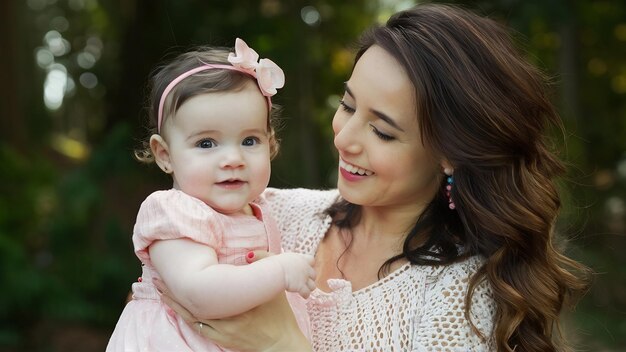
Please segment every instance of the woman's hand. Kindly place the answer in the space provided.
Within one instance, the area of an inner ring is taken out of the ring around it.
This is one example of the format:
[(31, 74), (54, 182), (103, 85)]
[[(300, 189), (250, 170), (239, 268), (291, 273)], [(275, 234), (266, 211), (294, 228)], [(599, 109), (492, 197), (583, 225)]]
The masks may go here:
[[(311, 345), (300, 330), (284, 292), (278, 295), (270, 301), (254, 308), (249, 311), (236, 316), (221, 319), (209, 320), (200, 320), (192, 316), (190, 312), (172, 299), (168, 294), (167, 287), (159, 280), (154, 280), (155, 285), (161, 293), (163, 302), (175, 311), (188, 323), (196, 328), (203, 335), (222, 347), (245, 351), (311, 351)], [(267, 256), (267, 252), (257, 251), (249, 263)]]

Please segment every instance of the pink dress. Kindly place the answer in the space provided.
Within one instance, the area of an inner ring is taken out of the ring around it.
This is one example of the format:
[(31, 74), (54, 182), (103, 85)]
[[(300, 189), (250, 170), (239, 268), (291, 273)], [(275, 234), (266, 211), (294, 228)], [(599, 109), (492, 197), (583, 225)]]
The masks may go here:
[[(151, 262), (148, 248), (153, 241), (167, 239), (188, 238), (211, 247), (217, 252), (219, 264), (246, 265), (245, 254), (252, 250), (268, 250), (274, 253), (281, 253), (280, 234), (274, 221), (257, 203), (250, 203), (255, 216), (241, 215), (225, 215), (217, 212), (201, 201), (177, 190), (155, 191), (141, 204), (134, 230), (133, 241), (135, 252), (143, 264), (142, 280), (132, 284), (133, 298), (126, 306), (120, 317), (107, 347), (106, 352), (126, 351), (225, 351), (200, 335), (165, 304), (161, 300), (152, 282), (152, 277), (159, 277)], [(305, 300), (296, 294), (286, 293), (299, 325), (305, 336), (309, 337), (309, 323)]]

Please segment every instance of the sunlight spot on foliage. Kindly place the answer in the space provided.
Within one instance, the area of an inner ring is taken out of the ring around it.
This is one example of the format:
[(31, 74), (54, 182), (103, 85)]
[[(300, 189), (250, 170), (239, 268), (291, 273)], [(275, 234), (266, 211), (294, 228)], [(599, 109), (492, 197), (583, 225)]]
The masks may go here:
[(593, 58), (589, 60), (587, 67), (590, 73), (597, 76), (603, 75), (607, 70), (607, 66), (605, 62), (602, 59), (598, 58)]
[(623, 233), (626, 229), (626, 206), (624, 201), (621, 197), (617, 196), (610, 196), (605, 202), (605, 207), (607, 215), (607, 228), (611, 231), (617, 233)]
[(47, 4), (47, 1), (45, 0), (28, 0), (27, 3), (28, 7), (29, 7), (33, 10), (41, 10), (45, 8)]
[(84, 52), (89, 53), (93, 56), (96, 61), (100, 59), (103, 47), (104, 46), (102, 41), (99, 37), (95, 36), (91, 36), (87, 41), (84, 50)]
[(376, 22), (380, 24), (385, 23), (394, 12), (393, 10), (389, 9), (384, 9), (379, 12), (377, 17)]
[(54, 63), (54, 56), (51, 51), (46, 48), (41, 47), (36, 49), (36, 51), (35, 55), (38, 66), (45, 69)]
[(329, 95), (326, 100), (326, 105), (335, 110), (339, 108), (339, 103), (341, 99), (341, 97), (337, 95), (333, 94), (334, 95)]
[(75, 95), (76, 91), (76, 85), (72, 77), (68, 75), (67, 80), (65, 92), (65, 97), (71, 97)]
[(44, 102), (47, 108), (51, 110), (57, 110), (61, 107), (67, 86), (67, 71), (64, 65), (58, 64), (54, 64), (50, 66), (44, 82)]
[(260, 10), (263, 16), (268, 17), (273, 17), (277, 15), (281, 12), (281, 3), (277, 0), (263, 0), (260, 6)]
[(354, 56), (352, 52), (344, 48), (345, 49), (334, 51), (332, 58), (331, 65), (333, 72), (340, 73), (338, 74), (343, 74), (347, 73), (351, 69)]
[(38, 192), (35, 202), (35, 213), (38, 218), (42, 218), (51, 215), (57, 207), (57, 200), (56, 195), (53, 189), (48, 188), (44, 188)]
[(626, 41), (626, 24), (622, 23), (616, 26), (614, 32), (617, 39), (621, 41)]
[(68, 4), (71, 9), (75, 11), (79, 11), (84, 9), (91, 10), (97, 7), (98, 5), (96, 1), (97, 0), (68, 0)]
[(626, 207), (624, 203), (624, 200), (617, 196), (612, 196), (607, 199), (605, 204), (606, 204), (607, 211), (612, 215), (624, 215), (626, 212)]
[(308, 25), (310, 26), (314, 26), (318, 25), (321, 21), (321, 17), (319, 12), (315, 7), (311, 6), (305, 6), (300, 10), (302, 20)]
[(615, 183), (615, 175), (613, 171), (608, 169), (600, 169), (594, 173), (593, 179), (594, 185), (597, 189), (602, 190), (606, 190), (611, 188)]
[(46, 33), (44, 37), (44, 41), (48, 47), (48, 49), (52, 52), (54, 56), (61, 56), (66, 54), (70, 51), (71, 47), (69, 41), (63, 38), (59, 32), (55, 30), (51, 30)]
[(379, 23), (385, 23), (389, 18), (394, 13), (408, 9), (415, 5), (416, 1), (412, 0), (378, 0), (379, 6), (378, 14), (376, 20)]
[(97, 79), (96, 75), (90, 72), (85, 72), (81, 74), (79, 78), (79, 82), (86, 88), (91, 89), (96, 87), (98, 83), (98, 79)]
[(624, 156), (619, 162), (617, 166), (617, 171), (621, 178), (626, 179), (626, 153)]
[(56, 31), (63, 32), (69, 29), (69, 22), (65, 17), (61, 16), (57, 16), (50, 21), (50, 27), (56, 30)]
[(557, 33), (551, 32), (546, 32), (548, 33), (543, 33), (537, 36), (538, 38), (538, 44), (545, 48), (547, 48), (554, 49), (559, 47), (561, 43), (561, 39), (559, 35)]
[(83, 0), (69, 0), (68, 3), (69, 7), (73, 10), (77, 11), (82, 10), (85, 6), (85, 1)]
[(617, 93), (622, 94), (626, 93), (626, 73), (623, 73), (616, 76), (614, 76), (611, 82), (612, 89)]
[(92, 68), (95, 64), (96, 63), (96, 59), (93, 54), (92, 54), (88, 52), (80, 52), (76, 57), (77, 64), (82, 68), (84, 69), (88, 69)]
[(58, 152), (70, 158), (78, 160), (82, 160), (86, 159), (89, 154), (89, 149), (87, 145), (81, 141), (78, 140), (67, 135), (60, 134), (52, 135), (51, 144), (52, 148)]

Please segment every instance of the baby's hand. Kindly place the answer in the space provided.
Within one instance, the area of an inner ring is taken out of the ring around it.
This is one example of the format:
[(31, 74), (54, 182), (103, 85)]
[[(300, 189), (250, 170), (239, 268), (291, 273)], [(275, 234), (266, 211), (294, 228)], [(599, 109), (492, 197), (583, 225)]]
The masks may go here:
[(266, 260), (276, 260), (281, 266), (285, 276), (285, 285), (287, 291), (299, 293), (303, 298), (307, 298), (311, 292), (315, 289), (315, 271), (313, 267), (314, 261), (314, 256), (296, 253), (283, 253), (266, 258)]

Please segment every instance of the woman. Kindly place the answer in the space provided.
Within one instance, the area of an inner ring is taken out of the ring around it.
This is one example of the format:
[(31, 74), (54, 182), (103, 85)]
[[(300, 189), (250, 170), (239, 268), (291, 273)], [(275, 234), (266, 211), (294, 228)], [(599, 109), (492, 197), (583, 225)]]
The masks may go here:
[[(559, 314), (571, 297), (585, 290), (587, 269), (559, 252), (554, 245), (554, 224), (561, 203), (553, 179), (564, 172), (563, 164), (550, 152), (543, 134), (548, 125), (561, 125), (546, 93), (542, 76), (515, 50), (505, 29), (495, 22), (454, 7), (426, 3), (393, 15), (388, 22), (365, 33), (340, 107), (333, 119), (334, 142), (339, 154), (339, 177), (336, 191), (290, 190), (267, 189), (263, 197), (281, 227), (285, 250), (316, 255), (317, 287), (308, 302), (312, 333), (312, 347), (298, 334), (283, 297), (233, 319), (201, 322), (196, 326), (208, 337), (228, 347), (246, 350), (278, 350), (361, 351), (451, 350), (464, 351), (554, 351), (566, 348), (558, 336)], [(184, 314), (184, 310), (171, 301), (172, 305)], [(247, 336), (247, 341), (234, 338), (238, 336)]]

